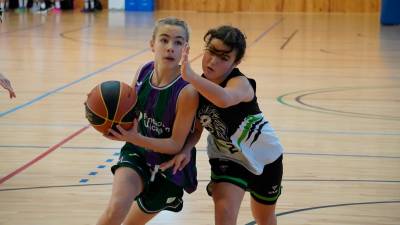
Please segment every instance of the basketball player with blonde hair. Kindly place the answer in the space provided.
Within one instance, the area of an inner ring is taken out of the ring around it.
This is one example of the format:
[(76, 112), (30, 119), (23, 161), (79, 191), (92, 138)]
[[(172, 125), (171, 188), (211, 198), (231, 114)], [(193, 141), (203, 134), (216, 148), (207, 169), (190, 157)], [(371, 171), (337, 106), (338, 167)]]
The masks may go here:
[(198, 94), (190, 84), (182, 79), (179, 65), (183, 48), (189, 40), (189, 32), (187, 24), (182, 20), (174, 18), (165, 18), (158, 21), (155, 26), (150, 44), (151, 49), (154, 54), (154, 60), (142, 66), (138, 71), (132, 85), (138, 97), (136, 107), (139, 115), (132, 129), (126, 130), (117, 125), (118, 131), (110, 130), (109, 139), (126, 142), (121, 151), (118, 163), (111, 168), (114, 175), (112, 194), (107, 208), (98, 221), (97, 225), (121, 225), (138, 225), (145, 224), (161, 211), (166, 210), (174, 212), (180, 212), (183, 206), (183, 191), (190, 193), (196, 189), (197, 185), (195, 161), (195, 148), (190, 149), (191, 156), (184, 170), (174, 174), (171, 170), (160, 171), (159, 165), (172, 159), (174, 155), (180, 152), (192, 127), (196, 110), (198, 105)]

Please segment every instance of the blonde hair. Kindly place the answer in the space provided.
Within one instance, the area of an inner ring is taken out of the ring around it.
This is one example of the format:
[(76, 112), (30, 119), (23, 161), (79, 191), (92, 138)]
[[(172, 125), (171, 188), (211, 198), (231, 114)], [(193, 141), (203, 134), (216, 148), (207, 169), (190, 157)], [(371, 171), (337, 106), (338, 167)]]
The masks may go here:
[(189, 27), (187, 23), (183, 20), (173, 17), (165, 17), (167, 18), (163, 18), (157, 21), (155, 25), (153, 30), (152, 39), (154, 40), (158, 31), (158, 28), (161, 26), (168, 25), (177, 26), (181, 27), (184, 31), (186, 37), (186, 41), (189, 41)]

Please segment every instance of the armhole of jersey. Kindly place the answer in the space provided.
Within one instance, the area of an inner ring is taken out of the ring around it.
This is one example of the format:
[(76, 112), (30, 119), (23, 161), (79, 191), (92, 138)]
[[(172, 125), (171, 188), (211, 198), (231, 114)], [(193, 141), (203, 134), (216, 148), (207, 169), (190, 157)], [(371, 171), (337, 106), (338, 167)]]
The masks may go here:
[(134, 85), (134, 90), (138, 95), (141, 84), (138, 89), (138, 82), (142, 82), (146, 77), (149, 73), (145, 73), (142, 71), (145, 71), (149, 69), (153, 69), (154, 67), (154, 62), (152, 61), (149, 62), (141, 66), (137, 71), (135, 76)]
[(256, 81), (253, 79), (245, 77), (248, 79), (248, 80), (251, 86), (253, 87), (254, 93), (256, 93)]
[(138, 70), (136, 74), (137, 78), (136, 82), (139, 81), (140, 81), (144, 80), (146, 75), (148, 75), (147, 73), (143, 73), (143, 71), (150, 69), (153, 69), (154, 67), (154, 62), (152, 61), (149, 62), (141, 66), (139, 70)]

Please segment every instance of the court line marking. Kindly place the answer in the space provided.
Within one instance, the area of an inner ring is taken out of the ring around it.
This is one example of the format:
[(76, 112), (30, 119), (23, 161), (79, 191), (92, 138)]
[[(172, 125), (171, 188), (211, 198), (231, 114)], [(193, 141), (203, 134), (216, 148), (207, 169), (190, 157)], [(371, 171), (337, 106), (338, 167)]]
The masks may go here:
[[(326, 134), (333, 135), (344, 135), (346, 136), (351, 135), (370, 136), (368, 135), (377, 136), (398, 136), (400, 135), (400, 131), (372, 131), (374, 130), (368, 131), (357, 131), (323, 130), (319, 130), (289, 129), (275, 129), (276, 132), (280, 132), (282, 133), (286, 132), (291, 133), (303, 133), (301, 134), (308, 133)], [(35, 124), (31, 123), (17, 123), (14, 121), (12, 122), (0, 122), (0, 126), (24, 127), (52, 127), (62, 129), (73, 127), (75, 127), (79, 128), (85, 125), (81, 123), (77, 124), (71, 123), (67, 124), (57, 123), (39, 123)]]
[[(321, 107), (319, 109), (315, 107), (307, 105), (300, 101), (303, 96), (307, 95), (324, 93), (331, 92), (347, 91), (365, 89), (381, 89), (400, 88), (397, 86), (384, 86), (380, 87), (345, 87), (329, 88), (325, 88), (310, 90), (305, 90), (287, 93), (279, 96), (276, 98), (278, 102), (284, 105), (301, 110), (315, 112), (319, 113), (336, 115), (348, 117), (362, 118), (367, 119), (371, 119), (388, 120), (399, 121), (400, 117), (392, 116), (376, 115), (360, 113), (349, 112), (336, 110), (325, 109)], [(296, 102), (301, 105), (296, 105), (287, 101), (286, 98), (290, 98), (288, 97), (292, 95), (296, 95), (291, 100), (297, 101)]]
[[(383, 201), (363, 202), (347, 203), (337, 204), (327, 205), (312, 207), (305, 208), (278, 213), (276, 215), (277, 217), (295, 213), (307, 211), (322, 209), (326, 208), (341, 207), (347, 206), (362, 205), (381, 204), (396, 204), (400, 203), (400, 200), (392, 200), (388, 201)], [(254, 221), (251, 222), (244, 225), (256, 225), (256, 222)]]
[[(339, 88), (338, 90), (320, 91), (310, 92), (299, 95), (295, 97), (296, 102), (297, 102), (304, 107), (322, 111), (325, 112), (339, 113), (341, 114), (352, 115), (362, 117), (374, 118), (379, 119), (392, 119), (399, 120), (400, 118), (400, 117), (384, 115), (371, 114), (365, 113), (361, 113), (348, 111), (333, 109), (328, 108), (310, 104), (306, 103), (303, 99), (307, 96), (330, 92), (337, 92), (350, 90), (357, 89), (361, 89), (359, 88), (355, 88), (343, 89)], [(371, 88), (365, 87), (367, 88), (360, 88), (363, 89), (387, 89), (388, 87), (383, 87), (384, 88), (375, 87)], [(399, 88), (397, 87), (390, 87), (388, 88)], [(353, 101), (357, 101), (356, 99)]]
[[(346, 157), (367, 158), (373, 158), (394, 159), (400, 159), (400, 156), (396, 156), (376, 155), (354, 154), (349, 154), (327, 153), (319, 153), (307, 152), (300, 150), (296, 150), (299, 152), (284, 152), (284, 155), (295, 155), (314, 156), (318, 156), (339, 157)], [(122, 148), (120, 147), (108, 147), (86, 146), (64, 146), (60, 148), (62, 149), (83, 150), (104, 150), (108, 151), (112, 150), (114, 151), (118, 151)], [(3, 148), (39, 148), (43, 149), (45, 148), (49, 148), (49, 146), (29, 145), (0, 145), (0, 149)], [(205, 152), (208, 150), (200, 148), (196, 148), (198, 152)]]
[(43, 94), (27, 102), (10, 109), (2, 112), (0, 112), (0, 117), (2, 117), (9, 114), (31, 105), (47, 97), (63, 90), (71, 86), (89, 78), (96, 75), (124, 62), (128, 61), (137, 56), (149, 51), (149, 47), (145, 49), (141, 50), (132, 55), (129, 56), (121, 59), (110, 64), (86, 75), (78, 79), (66, 84), (59, 87), (46, 92)]
[(11, 178), (23, 171), (32, 165), (45, 157), (49, 154), (54, 151), (58, 148), (84, 131), (88, 128), (89, 128), (89, 125), (87, 125), (77, 131), (76, 131), (67, 137), (65, 138), (60, 142), (52, 146), (47, 150), (36, 157), (24, 165), (18, 168), (9, 174), (5, 176), (0, 179), (0, 185)]
[(283, 22), (284, 18), (285, 17), (281, 17), (280, 19), (276, 21), (268, 28), (263, 32), (251, 43), (250, 43), (249, 47), (250, 47), (254, 44), (255, 44), (264, 37), (273, 29), (278, 25)]
[[(400, 203), (400, 200), (390, 200), (388, 201), (380, 201), (364, 202), (346, 203), (336, 204), (317, 206), (298, 209), (283, 212), (277, 213), (276, 214), (277, 217), (283, 216), (296, 213), (307, 211), (322, 209), (327, 208), (341, 207), (350, 206), (361, 205), (382, 204), (395, 204)], [(80, 184), (66, 185), (44, 186), (29, 187), (21, 188), (16, 188), (0, 189), (0, 192), (5, 191), (17, 191), (30, 190), (37, 189), (58, 188), (80, 187), (91, 186), (105, 186), (112, 185), (112, 183), (99, 183), (97, 184)], [(256, 221), (252, 221), (244, 225), (256, 225)], [(201, 181), (202, 182), (205, 180)]]
[(280, 50), (283, 50), (286, 46), (297, 33), (299, 31), (296, 29), (287, 39), (280, 48)]
[[(0, 192), (13, 191), (33, 190), (34, 189), (42, 189), (59, 188), (76, 187), (97, 186), (101, 186), (112, 185), (112, 182), (107, 182), (105, 183), (94, 183), (78, 184), (58, 185), (36, 186), (30, 187), (8, 188), (0, 189)], [(283, 182), (347, 182), (352, 183), (350, 182), (357, 183), (400, 183), (400, 180), (337, 180), (331, 179), (333, 180), (313, 179), (283, 179)], [(198, 182), (209, 182), (210, 180), (203, 179), (199, 179)]]

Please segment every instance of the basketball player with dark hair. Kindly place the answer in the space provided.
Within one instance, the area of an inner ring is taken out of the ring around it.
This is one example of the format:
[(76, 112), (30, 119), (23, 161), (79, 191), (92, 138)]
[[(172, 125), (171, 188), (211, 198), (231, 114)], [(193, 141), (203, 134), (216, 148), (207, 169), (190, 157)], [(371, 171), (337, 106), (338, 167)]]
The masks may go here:
[[(277, 200), (281, 193), (281, 183), (283, 171), (282, 160), (283, 148), (270, 125), (259, 108), (256, 96), (256, 82), (243, 74), (237, 67), (240, 63), (244, 55), (246, 47), (245, 35), (237, 28), (230, 26), (222, 26), (211, 30), (204, 35), (205, 49), (202, 61), (203, 75), (199, 76), (191, 69), (188, 59), (188, 46), (183, 56), (182, 71), (182, 77), (196, 88), (200, 95), (199, 107), (197, 111), (197, 120), (195, 133), (189, 137), (183, 151), (185, 152), (192, 148), (198, 141), (204, 128), (210, 132), (207, 141), (207, 150), (211, 167), (211, 181), (206, 188), (213, 199), (215, 208), (215, 225), (235, 225), (242, 200), (246, 191), (250, 192), (252, 213), (257, 225), (276, 225), (275, 207)], [(161, 165), (162, 169), (172, 167), (180, 169), (186, 165), (179, 160), (186, 155), (179, 155), (169, 162)]]

